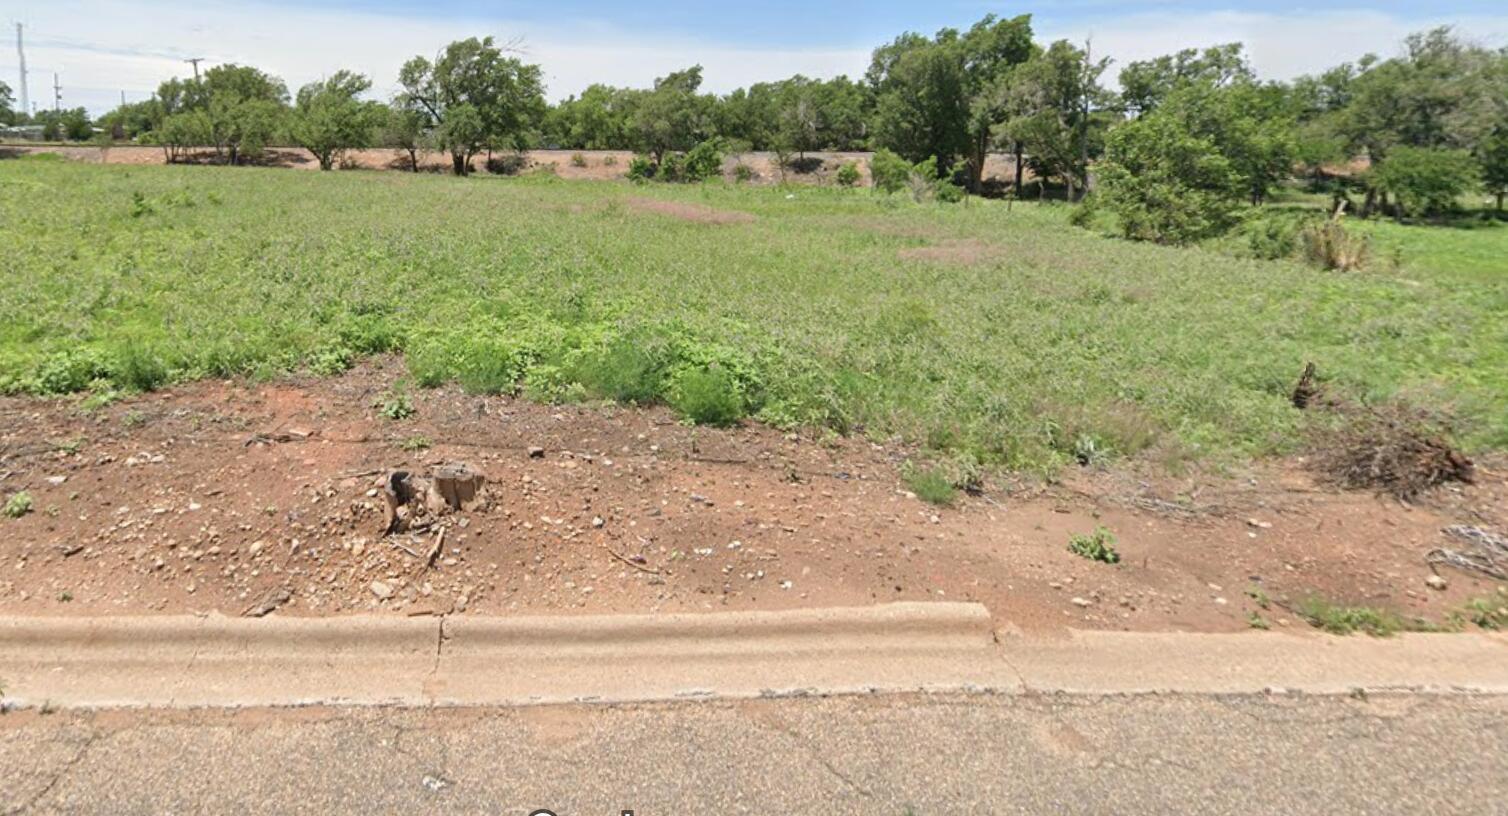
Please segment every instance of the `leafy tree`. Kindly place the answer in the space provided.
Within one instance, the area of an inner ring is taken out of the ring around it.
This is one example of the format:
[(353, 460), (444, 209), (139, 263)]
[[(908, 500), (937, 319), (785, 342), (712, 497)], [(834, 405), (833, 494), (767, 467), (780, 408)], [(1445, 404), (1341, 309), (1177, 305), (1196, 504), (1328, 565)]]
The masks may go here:
[(944, 157), (940, 167), (947, 169), (954, 158), (969, 149), (969, 118), (966, 77), (956, 30), (944, 29), (934, 41), (910, 32), (875, 51), (868, 77), (875, 96), (874, 132), (876, 145), (889, 149), (911, 162), (920, 162), (931, 156)]
[(208, 112), (201, 110), (190, 110), (173, 114), (164, 118), (158, 126), (144, 137), (144, 141), (158, 145), (163, 149), (166, 161), (171, 164), (187, 158), (189, 150), (196, 146), (209, 144), (211, 140), (212, 125)]
[(408, 153), (412, 172), (419, 172), (418, 154), (429, 144), (428, 117), (421, 111), (399, 105), (394, 105), (387, 108), (382, 121), (381, 138), (385, 145), (399, 149)]
[(9, 125), (14, 122), (14, 114), (13, 109), (14, 101), (11, 89), (6, 83), (0, 80), (0, 124)]
[(217, 152), (225, 154), (231, 164), (239, 164), (242, 158), (258, 156), (281, 129), (288, 99), (286, 87), (282, 81), (253, 67), (228, 64), (214, 67), (205, 72), (201, 87), (186, 93), (184, 103), (191, 109), (200, 109), (200, 98), (207, 99), (207, 111), (211, 130), (210, 139)]
[(400, 101), (403, 106), (426, 114), (440, 147), (451, 154), (455, 175), (468, 175), (472, 158), (484, 149), (498, 144), (520, 149), (525, 148), (530, 135), (542, 122), (546, 108), (540, 68), (506, 56), (490, 37), (451, 42), (433, 62), (423, 57), (414, 57), (401, 68), (399, 80), (404, 89)]
[(1090, 138), (1099, 134), (1091, 131), (1092, 100), (1104, 94), (1097, 81), (1109, 63), (1105, 59), (1091, 63), (1086, 52), (1061, 39), (1033, 58), (998, 78), (995, 89), (1001, 122), (994, 132), (1016, 146), (1018, 161), (1022, 151), (1029, 155), (1034, 171), (1041, 177), (1062, 178), (1072, 200), (1075, 190), (1087, 187), (1087, 160), (1091, 153)]
[(593, 150), (622, 149), (629, 144), (628, 123), (636, 93), (601, 84), (590, 85), (579, 97), (570, 97), (550, 110), (546, 116), (545, 129), (547, 139), (562, 148)]
[(1504, 125), (1495, 130), (1486, 140), (1479, 152), (1479, 158), (1482, 180), (1488, 192), (1496, 197), (1496, 210), (1501, 213), (1504, 208), (1505, 194), (1508, 194), (1508, 125)]
[(1478, 182), (1478, 166), (1468, 151), (1400, 146), (1391, 151), (1386, 159), (1371, 169), (1371, 182), (1374, 187), (1395, 197), (1398, 217), (1439, 215), (1455, 208), (1458, 198)]
[(1157, 111), (1142, 116), (1108, 133), (1106, 154), (1099, 168), (1104, 204), (1118, 216), (1121, 232), (1128, 238), (1180, 245), (1215, 235), (1227, 230), (1234, 222), (1245, 190), (1239, 173), (1210, 139), (1193, 133), (1182, 118)]
[(93, 133), (91, 121), (85, 109), (81, 107), (57, 111), (47, 110), (39, 111), (32, 121), (43, 126), (43, 139), (49, 141), (84, 141), (89, 139)]
[(379, 103), (360, 100), (359, 96), (371, 88), (371, 81), (363, 75), (341, 69), (327, 79), (306, 85), (300, 89), (289, 122), (289, 132), (292, 138), (316, 157), (323, 171), (331, 170), (343, 151), (368, 146), (384, 111)]
[(1191, 85), (1220, 88), (1237, 82), (1251, 82), (1254, 76), (1240, 43), (1230, 43), (1203, 49), (1187, 49), (1147, 61), (1131, 62), (1122, 69), (1120, 76), (1123, 103), (1129, 112), (1138, 115), (1151, 111), (1176, 90)]
[(713, 98), (697, 94), (703, 78), (701, 66), (693, 67), (656, 79), (653, 90), (640, 93), (633, 104), (628, 124), (630, 141), (635, 150), (648, 154), (655, 166), (662, 164), (667, 154), (687, 151), (711, 135)]
[[(958, 43), (963, 75), (966, 112), (966, 148), (965, 155), (970, 189), (977, 191), (982, 181), (985, 162), (989, 151), (995, 144), (997, 130), (1006, 118), (1005, 112), (990, 103), (998, 99), (997, 89), (1002, 77), (1030, 60), (1038, 51), (1032, 40), (1031, 17), (1025, 14), (1005, 21), (988, 14), (962, 36)], [(1072, 107), (1077, 108), (1081, 99), (1073, 99)]]

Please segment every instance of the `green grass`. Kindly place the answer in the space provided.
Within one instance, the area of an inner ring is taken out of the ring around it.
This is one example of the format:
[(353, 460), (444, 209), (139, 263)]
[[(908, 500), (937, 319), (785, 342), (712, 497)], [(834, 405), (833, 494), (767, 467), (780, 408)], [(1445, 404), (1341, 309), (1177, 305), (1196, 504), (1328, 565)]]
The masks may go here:
[(937, 468), (920, 468), (910, 465), (902, 471), (903, 482), (909, 490), (922, 500), (938, 506), (951, 506), (957, 498), (958, 491), (952, 481)]
[(1295, 608), (1295, 612), (1313, 626), (1330, 634), (1347, 635), (1362, 633), (1375, 637), (1388, 637), (1401, 632), (1422, 632), (1439, 631), (1441, 627), (1420, 619), (1403, 617), (1390, 610), (1373, 607), (1340, 605), (1315, 596), (1304, 600)]
[[(919, 205), (853, 190), (667, 186), (529, 179), (465, 179), (397, 173), (308, 173), (246, 168), (88, 166), (71, 162), (0, 162), (0, 390), (35, 393), (147, 388), (204, 376), (271, 376), (297, 368), (333, 374), (367, 353), (401, 351), (420, 387), (453, 380), (476, 392), (519, 391), (543, 400), (609, 399), (671, 403), (693, 418), (721, 424), (749, 415), (780, 425), (814, 425), (910, 440), (970, 461), (1046, 472), (1084, 458), (1133, 455), (1152, 447), (1184, 457), (1231, 459), (1291, 450), (1299, 441), (1300, 419), (1286, 395), (1305, 360), (1316, 360), (1325, 379), (1355, 396), (1444, 398), (1462, 413), (1468, 448), (1508, 446), (1508, 274), (1491, 259), (1508, 257), (1508, 229), (1434, 230), (1378, 225), (1379, 240), (1405, 243), (1399, 270), (1356, 274), (1323, 273), (1294, 263), (1235, 259), (1212, 251), (1130, 244), (1071, 227), (1064, 207), (972, 201), (966, 206)], [(753, 223), (705, 224), (635, 208), (638, 195), (753, 213)], [(950, 244), (972, 262), (901, 255), (901, 251)]]

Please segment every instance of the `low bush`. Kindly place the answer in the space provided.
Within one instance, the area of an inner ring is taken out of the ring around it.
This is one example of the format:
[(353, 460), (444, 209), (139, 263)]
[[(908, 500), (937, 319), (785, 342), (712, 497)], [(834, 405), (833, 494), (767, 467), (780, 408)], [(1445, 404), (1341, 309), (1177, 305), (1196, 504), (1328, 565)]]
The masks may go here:
[(1322, 268), (1343, 272), (1357, 270), (1366, 265), (1370, 255), (1370, 245), (1366, 237), (1350, 233), (1339, 219), (1335, 218), (1308, 225), (1302, 231), (1302, 243), (1306, 260)]
[(745, 404), (737, 382), (729, 372), (721, 368), (694, 368), (681, 371), (674, 379), (669, 396), (670, 405), (685, 417), (698, 424), (719, 427), (727, 427), (734, 424), (745, 415)]
[(922, 500), (940, 506), (951, 506), (956, 499), (958, 491), (950, 479), (937, 468), (918, 468), (909, 466), (902, 471), (902, 480), (908, 490)]
[(584, 155), (580, 153), (574, 153), (570, 158), (570, 162), (573, 167), (580, 168), (584, 168), (588, 166), (588, 163)]
[(733, 168), (735, 182), (745, 183), (752, 181), (756, 175), (752, 167), (747, 164), (740, 161)]
[(912, 165), (896, 154), (888, 150), (882, 149), (873, 154), (870, 160), (870, 168), (873, 186), (876, 191), (888, 194), (898, 192), (906, 187), (911, 177)]
[(25, 491), (20, 491), (10, 496), (3, 508), (4, 515), (13, 519), (20, 518), (33, 510), (33, 498)]
[(1071, 536), (1068, 546), (1069, 551), (1084, 558), (1108, 564), (1120, 563), (1121, 558), (1115, 547), (1116, 539), (1109, 529), (1102, 526), (1089, 535), (1076, 534)]
[(645, 156), (635, 156), (630, 161), (627, 173), (627, 178), (635, 182), (641, 183), (656, 177), (656, 168), (652, 160)]
[(859, 182), (861, 175), (857, 163), (849, 161), (842, 164), (837, 171), (835, 178), (837, 185), (844, 187), (853, 187)]

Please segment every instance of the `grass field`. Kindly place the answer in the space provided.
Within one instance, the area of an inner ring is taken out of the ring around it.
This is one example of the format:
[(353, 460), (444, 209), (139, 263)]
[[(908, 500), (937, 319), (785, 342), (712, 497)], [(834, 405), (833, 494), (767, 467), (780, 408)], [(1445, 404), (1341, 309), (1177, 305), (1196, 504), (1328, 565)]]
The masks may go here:
[(271, 375), (301, 367), (333, 373), (367, 352), (403, 351), (417, 387), (455, 379), (474, 391), (521, 391), (538, 399), (664, 400), (701, 421), (722, 422), (746, 413), (782, 425), (817, 425), (908, 438), (970, 462), (1047, 470), (1076, 457), (1141, 453), (1217, 460), (1280, 452), (1298, 445), (1301, 415), (1287, 404), (1288, 390), (1306, 359), (1351, 396), (1448, 403), (1463, 419), (1463, 441), (1471, 449), (1508, 448), (1508, 227), (1460, 229), (1368, 225), (1389, 262), (1364, 273), (1329, 273), (1288, 262), (1237, 259), (1211, 251), (1130, 244), (1071, 227), (1061, 207), (973, 201), (968, 206), (920, 205), (858, 191), (646, 186), (540, 178), (468, 179), (388, 173), (296, 173), (260, 169), (86, 166), (56, 161), (10, 160), (0, 170), (0, 389), (36, 393), (146, 388), (181, 379), (238, 374)]

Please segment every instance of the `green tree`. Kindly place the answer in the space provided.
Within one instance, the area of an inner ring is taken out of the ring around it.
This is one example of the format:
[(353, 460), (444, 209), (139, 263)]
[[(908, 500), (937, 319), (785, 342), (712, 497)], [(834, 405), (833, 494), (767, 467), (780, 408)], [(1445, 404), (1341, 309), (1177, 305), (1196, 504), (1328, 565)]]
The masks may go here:
[(409, 157), (411, 172), (419, 172), (418, 154), (429, 144), (428, 117), (421, 111), (399, 105), (394, 105), (387, 108), (382, 120), (381, 138), (384, 145), (405, 151)]
[(632, 102), (636, 96), (632, 92), (602, 84), (590, 85), (579, 97), (570, 97), (551, 109), (546, 116), (545, 127), (546, 138), (561, 148), (592, 150), (623, 149), (629, 145), (628, 126)]
[(371, 81), (363, 75), (341, 69), (326, 79), (305, 85), (298, 93), (289, 121), (289, 132), (292, 138), (316, 157), (323, 171), (331, 170), (343, 151), (369, 146), (373, 133), (382, 120), (383, 108), (379, 103), (361, 100), (359, 96), (371, 88)]
[(1397, 203), (1396, 211), (1399, 218), (1414, 216), (1436, 216), (1454, 209), (1458, 199), (1478, 182), (1478, 164), (1467, 151), (1401, 145), (1393, 149), (1384, 160), (1370, 170), (1371, 184), (1376, 190), (1393, 195)]
[(702, 80), (701, 66), (693, 67), (656, 79), (653, 90), (639, 93), (633, 105), (629, 123), (629, 136), (634, 149), (649, 155), (655, 167), (659, 167), (669, 153), (687, 151), (711, 135), (713, 98), (698, 93)]
[(399, 79), (403, 89), (400, 105), (426, 114), (440, 147), (450, 153), (455, 175), (468, 175), (472, 158), (484, 149), (498, 144), (522, 150), (544, 119), (546, 109), (540, 68), (504, 54), (491, 37), (451, 42), (433, 62), (421, 56), (409, 60), (401, 69)]
[(1499, 127), (1486, 139), (1479, 152), (1479, 158), (1482, 181), (1488, 192), (1496, 197), (1496, 209), (1500, 214), (1504, 208), (1505, 194), (1508, 194), (1508, 124)]
[(1182, 118), (1157, 112), (1146, 114), (1108, 133), (1106, 153), (1098, 168), (1105, 205), (1118, 216), (1121, 232), (1128, 238), (1180, 245), (1216, 235), (1232, 226), (1245, 191), (1240, 175), (1210, 139), (1193, 133)]
[(6, 83), (0, 81), (0, 125), (9, 125), (13, 123), (15, 118), (13, 108), (14, 102), (11, 89)]
[(1255, 76), (1245, 57), (1243, 44), (1229, 43), (1200, 50), (1191, 48), (1150, 60), (1127, 63), (1120, 73), (1121, 95), (1123, 103), (1128, 112), (1138, 115), (1151, 111), (1176, 90), (1191, 85), (1220, 88), (1237, 82), (1252, 82)]
[[(210, 139), (218, 154), (224, 154), (232, 165), (239, 164), (242, 159), (259, 155), (282, 128), (288, 99), (286, 87), (281, 80), (253, 67), (228, 64), (211, 68), (205, 72), (202, 82), (202, 93), (211, 128)], [(200, 109), (199, 88), (185, 95), (184, 104), (191, 109)]]
[(874, 140), (877, 146), (890, 149), (912, 163), (937, 155), (944, 170), (950, 167), (954, 157), (964, 153), (969, 147), (969, 110), (964, 68), (956, 30), (944, 29), (934, 41), (913, 33), (904, 34), (891, 43), (876, 50), (867, 76), (876, 99), (874, 119)]
[(1088, 140), (1099, 136), (1092, 120), (1094, 100), (1104, 96), (1097, 80), (1108, 65), (1108, 60), (1091, 62), (1086, 51), (1062, 40), (997, 79), (995, 104), (1000, 112), (995, 134), (1011, 143), (1017, 151), (1018, 160), (1023, 151), (1030, 156), (1030, 162), (1039, 177), (1058, 177), (1066, 185), (1070, 199), (1087, 186), (1087, 162), (1093, 150)]

